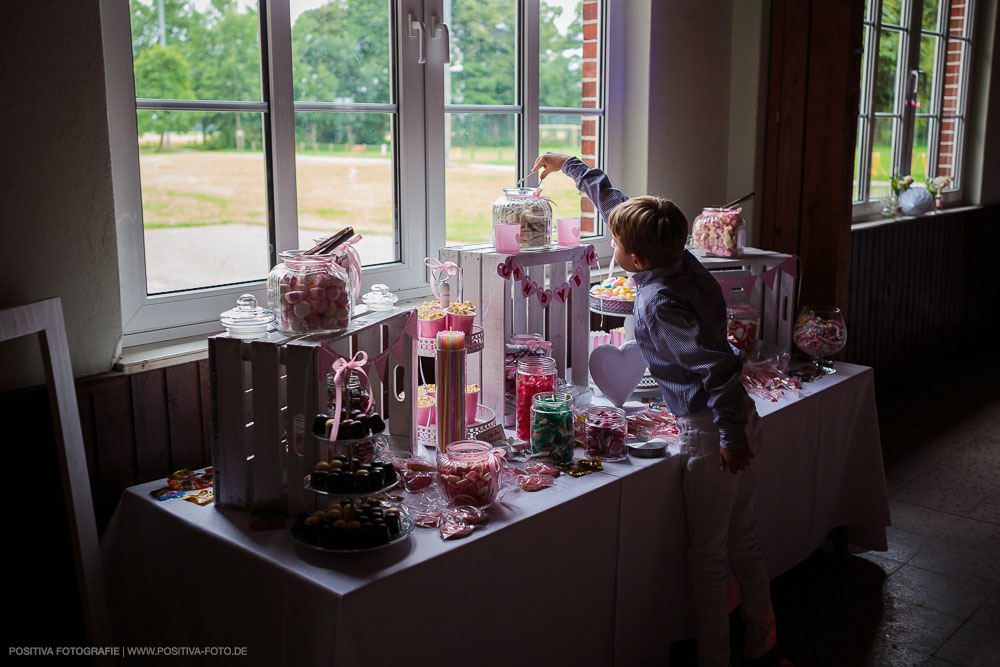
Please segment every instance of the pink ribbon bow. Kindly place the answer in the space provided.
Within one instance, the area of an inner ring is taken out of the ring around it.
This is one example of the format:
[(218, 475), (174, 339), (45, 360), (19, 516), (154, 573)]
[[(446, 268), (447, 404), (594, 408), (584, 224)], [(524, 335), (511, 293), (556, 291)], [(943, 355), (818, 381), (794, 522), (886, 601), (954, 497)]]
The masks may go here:
[(352, 237), (338, 246), (335, 250), (335, 257), (339, 260), (346, 255), (348, 266), (348, 274), (352, 268), (357, 271), (357, 279), (354, 286), (355, 299), (359, 298), (361, 294), (361, 284), (362, 266), (360, 260), (358, 250), (353, 246), (363, 238), (362, 236), (357, 234)]
[(342, 357), (333, 362), (335, 393), (335, 412), (333, 418), (335, 420), (330, 432), (329, 441), (335, 441), (339, 430), (342, 401), (342, 384), (341, 379), (344, 372), (357, 372), (363, 377), (368, 389), (368, 402), (365, 408), (366, 412), (371, 409), (373, 399), (370, 381), (364, 368), (368, 362), (368, 355), (363, 351), (359, 351), (350, 361)]
[(442, 262), (435, 258), (429, 257), (425, 259), (425, 265), (431, 269), (431, 286), (432, 292), (436, 299), (441, 300), (435, 283), (445, 282), (451, 276), (458, 276), (458, 299), (462, 298), (462, 284), (463, 272), (461, 268), (453, 262)]

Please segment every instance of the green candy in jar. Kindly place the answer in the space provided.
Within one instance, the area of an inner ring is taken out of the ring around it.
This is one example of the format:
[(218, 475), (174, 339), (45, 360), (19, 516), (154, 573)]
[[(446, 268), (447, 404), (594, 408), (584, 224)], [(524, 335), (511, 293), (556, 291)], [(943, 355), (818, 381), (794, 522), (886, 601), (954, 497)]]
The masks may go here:
[(574, 427), (573, 400), (570, 394), (561, 392), (541, 392), (533, 396), (531, 414), (531, 434), (530, 438), (532, 455), (547, 455), (554, 464), (561, 465), (572, 464), (574, 449)]

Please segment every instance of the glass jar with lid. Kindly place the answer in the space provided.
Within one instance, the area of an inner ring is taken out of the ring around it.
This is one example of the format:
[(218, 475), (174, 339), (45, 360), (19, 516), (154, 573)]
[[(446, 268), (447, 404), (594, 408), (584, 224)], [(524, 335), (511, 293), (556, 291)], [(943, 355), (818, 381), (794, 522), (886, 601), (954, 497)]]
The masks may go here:
[(267, 334), (269, 326), (275, 319), (275, 313), (258, 306), (256, 298), (251, 294), (244, 294), (238, 298), (236, 307), (221, 313), (220, 320), (231, 338), (250, 339), (261, 337)]
[(745, 223), (741, 213), (742, 207), (724, 208), (711, 208), (706, 208), (696, 217), (692, 227), (692, 243), (694, 247), (703, 249), (707, 255), (722, 257), (737, 257), (741, 256), (745, 247)]
[(342, 268), (330, 256), (304, 255), (298, 250), (283, 252), (279, 255), (282, 261), (272, 269), (268, 277), (268, 307), (277, 314), (278, 327), (283, 332), (293, 334), (338, 331), (347, 328), (353, 309), (353, 295), (348, 288), (348, 277)]
[(520, 249), (534, 249), (545, 248), (551, 245), (552, 235), (552, 210), (548, 198), (540, 196), (538, 189), (524, 187), (504, 188), (504, 195), (494, 202), (492, 212), (492, 224), (520, 224)]
[(529, 356), (521, 359), (518, 363), (518, 368), (516, 386), (516, 428), (517, 438), (523, 441), (528, 441), (531, 433), (531, 408), (534, 395), (543, 392), (551, 392), (555, 390), (557, 371), (555, 359), (547, 356)]
[(589, 409), (586, 414), (585, 437), (585, 454), (589, 457), (598, 457), (605, 461), (620, 461), (627, 458), (626, 440), (627, 436), (627, 424), (625, 410), (615, 407), (599, 407)]
[(758, 310), (753, 306), (747, 303), (736, 303), (727, 305), (727, 339), (735, 347), (742, 352), (749, 352), (757, 339), (760, 328), (760, 316)]
[(573, 399), (570, 393), (545, 391), (535, 394), (532, 398), (530, 443), (532, 455), (546, 455), (555, 465), (567, 465), (572, 463), (575, 437), (574, 430)]
[(446, 446), (439, 455), (437, 464), (439, 485), (450, 505), (482, 507), (490, 505), (495, 499), (500, 487), (504, 450), (496, 448), (485, 442), (474, 440), (459, 440)]

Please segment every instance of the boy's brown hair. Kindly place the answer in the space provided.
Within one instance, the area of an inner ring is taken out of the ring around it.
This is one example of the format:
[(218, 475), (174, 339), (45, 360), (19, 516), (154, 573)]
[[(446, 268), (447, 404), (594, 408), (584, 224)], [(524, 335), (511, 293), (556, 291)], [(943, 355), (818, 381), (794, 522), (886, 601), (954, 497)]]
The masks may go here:
[(669, 199), (648, 195), (631, 198), (613, 209), (608, 220), (611, 231), (627, 252), (638, 255), (648, 261), (652, 267), (664, 266), (676, 262), (681, 257), (688, 234), (688, 222), (682, 211)]

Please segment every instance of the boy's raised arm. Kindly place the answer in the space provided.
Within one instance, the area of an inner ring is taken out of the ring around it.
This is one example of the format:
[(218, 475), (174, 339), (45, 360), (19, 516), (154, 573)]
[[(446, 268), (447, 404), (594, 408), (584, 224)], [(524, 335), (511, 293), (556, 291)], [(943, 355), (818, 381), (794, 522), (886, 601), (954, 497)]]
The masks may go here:
[(549, 152), (537, 158), (532, 171), (542, 170), (540, 181), (554, 171), (561, 170), (573, 179), (578, 189), (588, 197), (606, 220), (612, 209), (628, 199), (627, 195), (614, 187), (609, 178), (602, 170), (590, 167), (575, 157), (563, 154)]

